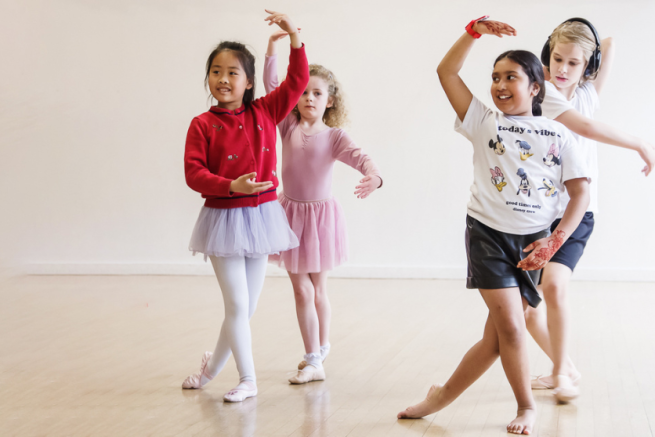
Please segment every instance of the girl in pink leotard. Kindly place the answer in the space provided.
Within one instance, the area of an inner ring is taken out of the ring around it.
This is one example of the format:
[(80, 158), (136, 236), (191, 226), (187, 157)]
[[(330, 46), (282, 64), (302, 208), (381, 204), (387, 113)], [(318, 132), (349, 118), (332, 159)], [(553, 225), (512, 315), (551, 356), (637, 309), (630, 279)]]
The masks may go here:
[[(358, 198), (365, 198), (382, 185), (380, 173), (373, 161), (356, 145), (346, 132), (338, 128), (347, 120), (341, 87), (331, 72), (324, 67), (313, 64), (309, 67), (310, 81), (297, 106), (278, 126), (282, 140), (282, 179), (284, 191), (278, 198), (285, 210), (291, 227), (299, 239), (299, 247), (268, 258), (286, 269), (293, 285), (297, 315), (306, 353), (296, 375), (288, 380), (296, 385), (325, 378), (323, 363), (329, 351), (330, 304), (327, 295), (327, 272), (346, 261), (348, 249), (345, 219), (341, 207), (331, 193), (333, 167), (336, 160), (346, 163), (364, 175), (355, 192)], [(267, 94), (278, 86), (277, 73), (276, 41), (286, 36), (286, 32), (278, 31), (270, 37), (264, 69), (264, 83)]]

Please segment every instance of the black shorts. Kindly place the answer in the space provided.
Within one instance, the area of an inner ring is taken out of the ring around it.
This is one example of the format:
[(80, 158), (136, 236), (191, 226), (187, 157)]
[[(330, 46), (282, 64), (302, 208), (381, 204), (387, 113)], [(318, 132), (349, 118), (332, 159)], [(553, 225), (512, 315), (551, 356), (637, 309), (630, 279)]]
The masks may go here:
[(467, 289), (493, 289), (518, 287), (522, 296), (531, 307), (536, 307), (541, 301), (537, 288), (540, 278), (541, 270), (531, 271), (525, 271), (516, 267), (521, 260), (528, 256), (530, 252), (523, 252), (524, 248), (536, 240), (550, 236), (550, 230), (548, 229), (529, 235), (518, 235), (500, 232), (489, 227), (467, 215), (465, 237), (468, 263), (467, 272)]
[[(554, 255), (549, 262), (556, 262), (567, 266), (573, 271), (584, 252), (585, 247), (593, 231), (595, 222), (593, 212), (586, 212), (582, 220), (577, 228), (562, 246)], [(551, 233), (555, 230), (560, 223), (560, 219), (556, 219), (551, 226)]]

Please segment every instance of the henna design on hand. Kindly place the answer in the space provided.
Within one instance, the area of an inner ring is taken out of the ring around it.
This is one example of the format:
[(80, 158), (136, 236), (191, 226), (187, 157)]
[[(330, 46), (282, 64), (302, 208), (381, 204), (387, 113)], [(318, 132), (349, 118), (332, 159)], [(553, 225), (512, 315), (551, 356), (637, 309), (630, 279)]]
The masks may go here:
[(548, 241), (547, 246), (535, 250), (527, 257), (518, 263), (517, 267), (526, 270), (537, 270), (543, 268), (559, 249), (564, 244), (565, 231), (557, 230), (547, 239)]

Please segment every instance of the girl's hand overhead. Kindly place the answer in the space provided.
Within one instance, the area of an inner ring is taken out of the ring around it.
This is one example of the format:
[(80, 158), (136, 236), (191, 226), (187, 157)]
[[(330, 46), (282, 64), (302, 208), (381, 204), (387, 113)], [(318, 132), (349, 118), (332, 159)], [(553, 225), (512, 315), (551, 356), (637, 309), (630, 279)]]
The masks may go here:
[(298, 28), (297, 28), (286, 14), (274, 11), (268, 10), (264, 10), (271, 15), (264, 19), (269, 22), (269, 26), (275, 24), (276, 24), (284, 31), (288, 34), (294, 34), (298, 32)]
[[(269, 37), (269, 41), (274, 42), (276, 42), (281, 39), (287, 36), (288, 36), (288, 32), (287, 32), (283, 30), (277, 30)], [(301, 30), (299, 27), (297, 30), (299, 33)]]
[(504, 34), (505, 35), (512, 36), (516, 36), (517, 34), (516, 30), (508, 24), (496, 21), (490, 20), (483, 21), (479, 21), (473, 26), (473, 30), (478, 33), (482, 35), (486, 34), (495, 35), (502, 38)]
[(269, 37), (269, 41), (274, 42), (276, 42), (281, 39), (287, 36), (288, 36), (288, 32), (287, 32), (283, 30), (277, 30)]

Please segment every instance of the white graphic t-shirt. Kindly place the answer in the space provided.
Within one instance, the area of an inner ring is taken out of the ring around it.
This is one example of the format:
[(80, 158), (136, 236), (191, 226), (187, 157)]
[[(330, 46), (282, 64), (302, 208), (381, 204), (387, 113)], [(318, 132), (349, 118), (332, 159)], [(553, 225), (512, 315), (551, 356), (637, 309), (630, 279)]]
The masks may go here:
[[(592, 83), (588, 82), (576, 88), (575, 94), (572, 99), (568, 101), (557, 89), (552, 83), (546, 81), (546, 92), (544, 100), (542, 104), (542, 112), (545, 117), (553, 120), (570, 109), (574, 109), (588, 118), (592, 118), (599, 105), (599, 98), (594, 86)], [(598, 209), (597, 181), (598, 173), (598, 162), (596, 142), (571, 132), (573, 136), (577, 141), (581, 155), (589, 165), (591, 181), (590, 186), (590, 203), (587, 211), (597, 213)], [(563, 192), (560, 198), (560, 206), (561, 210), (558, 217), (561, 218), (566, 207), (570, 199), (567, 193)]]
[(523, 235), (535, 233), (548, 228), (557, 217), (559, 210), (559, 195), (565, 190), (564, 181), (589, 176), (588, 166), (580, 156), (575, 140), (567, 128), (561, 124), (543, 117), (521, 116), (511, 116), (489, 109), (474, 96), (464, 120), (456, 119), (455, 130), (472, 142), (474, 149), (474, 181), (471, 187), (471, 198), (468, 204), (468, 214), (491, 228), (506, 233)]

